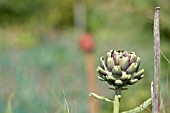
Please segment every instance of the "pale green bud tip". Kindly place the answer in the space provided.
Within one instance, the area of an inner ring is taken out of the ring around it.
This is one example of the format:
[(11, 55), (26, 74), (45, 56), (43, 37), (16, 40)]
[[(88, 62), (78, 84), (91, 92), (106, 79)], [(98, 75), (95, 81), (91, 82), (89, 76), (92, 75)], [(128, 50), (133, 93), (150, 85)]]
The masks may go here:
[(126, 71), (126, 70), (129, 65), (129, 58), (127, 57), (122, 57), (121, 61), (120, 59), (120, 64), (119, 64), (122, 70)]
[(122, 73), (120, 66), (114, 66), (112, 70), (112, 74), (115, 75), (121, 75)]
[(108, 75), (110, 76), (106, 76), (106, 79), (110, 81), (115, 81), (116, 79), (112, 76)]
[(135, 62), (136, 62), (137, 58), (137, 57), (134, 52), (131, 56), (130, 61), (130, 63)]
[(137, 67), (137, 63), (132, 63), (129, 67), (126, 72), (129, 74), (134, 73), (135, 72)]
[(112, 59), (111, 57), (107, 59), (107, 66), (110, 70), (111, 69), (113, 68), (115, 64), (114, 65), (113, 57)]
[(130, 80), (130, 85), (132, 85), (138, 81), (138, 79), (134, 79)]
[(115, 83), (117, 85), (123, 85), (123, 82), (120, 80), (116, 80)]
[(105, 79), (99, 76), (98, 75), (98, 79), (102, 81), (105, 81)]
[(97, 71), (99, 74), (106, 75), (107, 74), (105, 70), (104, 70), (100, 67), (98, 65)]
[(139, 57), (138, 56), (136, 62), (139, 66), (140, 64), (141, 59)]
[(118, 95), (119, 100), (121, 97), (121, 95)]
[(145, 77), (143, 76), (145, 75), (141, 75), (141, 78)]
[(131, 75), (129, 73), (128, 75), (126, 74), (124, 75), (119, 79), (123, 80), (127, 80), (131, 78)]
[(111, 52), (108, 52), (107, 55), (108, 58), (112, 57), (111, 56)]
[(140, 76), (143, 76), (141, 75), (145, 76), (143, 75), (144, 73), (144, 69), (140, 70), (139, 72), (135, 74), (134, 78), (141, 78), (139, 77), (144, 78)]

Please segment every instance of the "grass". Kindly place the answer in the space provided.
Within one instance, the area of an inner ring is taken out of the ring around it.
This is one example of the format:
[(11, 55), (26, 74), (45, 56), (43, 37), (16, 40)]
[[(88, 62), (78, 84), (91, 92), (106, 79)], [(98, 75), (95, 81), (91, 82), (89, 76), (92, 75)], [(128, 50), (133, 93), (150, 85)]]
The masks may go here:
[(14, 92), (13, 94), (12, 92), (9, 98), (7, 103), (6, 112), (4, 113), (13, 113), (12, 110), (12, 100), (14, 96)]

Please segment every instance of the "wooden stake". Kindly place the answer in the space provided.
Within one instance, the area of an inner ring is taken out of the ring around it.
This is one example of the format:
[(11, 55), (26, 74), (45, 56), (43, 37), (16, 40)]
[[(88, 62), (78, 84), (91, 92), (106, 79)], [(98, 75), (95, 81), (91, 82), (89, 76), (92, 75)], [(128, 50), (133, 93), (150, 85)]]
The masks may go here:
[[(91, 92), (95, 92), (96, 94), (97, 88), (97, 77), (95, 69), (96, 65), (95, 67), (95, 61), (93, 53), (94, 53), (95, 47), (95, 40), (94, 42), (93, 37), (91, 34), (87, 34), (87, 33), (83, 35), (82, 36), (79, 43), (80, 44), (80, 48), (84, 51), (85, 55), (85, 59), (86, 65), (85, 63), (86, 68), (88, 83), (88, 91)], [(89, 97), (90, 113), (98, 113), (99, 109), (99, 107), (98, 103), (96, 99), (92, 98)]]
[[(86, 52), (85, 54), (86, 68), (88, 83), (88, 88), (89, 92), (97, 92), (97, 76), (95, 70), (96, 70), (95, 67), (95, 63), (94, 56), (92, 52)], [(94, 98), (89, 97), (90, 111), (90, 113), (99, 113), (99, 108), (98, 101)]]
[(154, 32), (153, 30), (154, 36), (154, 74), (153, 89), (152, 108), (152, 113), (160, 113), (160, 105), (159, 101), (160, 102), (159, 98), (160, 90), (160, 85), (159, 81), (160, 83), (159, 77), (160, 79), (159, 75), (160, 65), (160, 32), (159, 28), (160, 30), (159, 25), (159, 15), (160, 7), (156, 7), (155, 9), (154, 24)]

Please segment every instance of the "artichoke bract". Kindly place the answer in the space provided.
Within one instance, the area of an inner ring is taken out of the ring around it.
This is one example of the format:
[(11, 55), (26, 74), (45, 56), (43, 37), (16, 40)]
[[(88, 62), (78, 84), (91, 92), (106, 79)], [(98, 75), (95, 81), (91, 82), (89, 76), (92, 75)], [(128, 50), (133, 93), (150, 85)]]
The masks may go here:
[(137, 56), (136, 56), (135, 52), (130, 52), (123, 50), (110, 50), (107, 54), (105, 58), (103, 57), (100, 58), (100, 66), (97, 67), (98, 77), (99, 79), (103, 81), (107, 81), (109, 85), (113, 85), (116, 88), (123, 88), (127, 86), (128, 85), (132, 85), (137, 82), (142, 78), (144, 77), (144, 69), (138, 71), (141, 59)]

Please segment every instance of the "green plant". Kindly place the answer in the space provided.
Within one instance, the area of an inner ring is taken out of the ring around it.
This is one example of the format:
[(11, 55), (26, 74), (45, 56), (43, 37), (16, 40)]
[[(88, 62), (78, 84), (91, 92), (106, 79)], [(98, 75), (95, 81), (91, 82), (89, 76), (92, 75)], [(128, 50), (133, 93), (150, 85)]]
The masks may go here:
[[(99, 75), (98, 74), (98, 78), (102, 81), (106, 81), (108, 84), (113, 86), (113, 87), (109, 89), (115, 90), (115, 92), (114, 101), (110, 99), (98, 95), (94, 93), (91, 93), (90, 96), (94, 96), (95, 98), (109, 102), (112, 102), (114, 106), (113, 113), (119, 113), (120, 102), (121, 96), (121, 91), (124, 90), (128, 89), (127, 86), (129, 85), (133, 85), (144, 77), (144, 69), (143, 69), (139, 71), (140, 59), (135, 53), (136, 52), (130, 52), (123, 50), (111, 50), (111, 51), (107, 53), (106, 58), (102, 57), (100, 59), (100, 66), (98, 66), (97, 71)], [(132, 110), (126, 111), (122, 113), (134, 113), (139, 112), (146, 108), (151, 102), (152, 99), (150, 98), (138, 107)]]
[(13, 93), (12, 92), (9, 98), (7, 103), (6, 112), (4, 113), (13, 113), (12, 110), (12, 100), (15, 94)]

